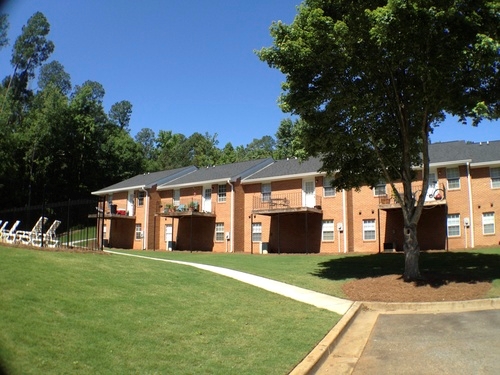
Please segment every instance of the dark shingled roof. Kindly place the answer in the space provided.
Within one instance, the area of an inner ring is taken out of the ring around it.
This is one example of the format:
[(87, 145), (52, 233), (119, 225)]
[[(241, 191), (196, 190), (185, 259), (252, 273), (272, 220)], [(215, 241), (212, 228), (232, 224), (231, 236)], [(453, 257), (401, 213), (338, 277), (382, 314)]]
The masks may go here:
[(150, 187), (155, 184), (159, 184), (174, 180), (187, 173), (191, 173), (197, 170), (195, 166), (186, 167), (163, 171), (141, 174), (120, 182), (91, 193), (97, 195), (102, 195), (113, 192), (121, 191), (125, 191), (133, 188)]
[(310, 158), (307, 160), (301, 161), (295, 158), (290, 159), (285, 159), (276, 161), (272, 164), (244, 179), (248, 181), (266, 179), (296, 175), (313, 174), (318, 172), (322, 165), (322, 164), (319, 158)]
[(250, 174), (263, 168), (267, 165), (273, 162), (273, 159), (267, 158), (222, 165), (216, 165), (212, 167), (200, 168), (194, 172), (181, 177), (172, 182), (165, 183), (157, 187), (160, 189), (164, 189), (170, 186), (190, 185), (197, 184), (203, 184), (201, 183), (220, 181), (220, 182), (230, 180), (235, 181), (239, 178), (243, 178)]
[(470, 160), (472, 165), (476, 163), (500, 162), (500, 141), (481, 142), (477, 143), (461, 141), (455, 141), (449, 142), (436, 143), (429, 145), (429, 151), (430, 163), (435, 164), (458, 161)]

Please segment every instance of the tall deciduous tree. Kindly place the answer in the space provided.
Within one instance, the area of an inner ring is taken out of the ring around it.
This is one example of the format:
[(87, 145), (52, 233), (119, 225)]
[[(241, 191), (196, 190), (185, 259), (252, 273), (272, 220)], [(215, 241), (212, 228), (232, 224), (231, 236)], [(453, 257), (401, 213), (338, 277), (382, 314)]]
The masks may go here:
[[(324, 171), (337, 174), (333, 185), (338, 189), (349, 189), (369, 185), (374, 186), (382, 176), (389, 183), (402, 209), (404, 223), (405, 281), (420, 278), (417, 226), (423, 208), (425, 193), (416, 201), (412, 189), (415, 166), (422, 166), (423, 174), (421, 191), (427, 191), (429, 171), (428, 136), (448, 112), (464, 120), (470, 118), (475, 126), (484, 118), (496, 118), (499, 114), (500, 80), (500, 2), (488, 1), (372, 0), (349, 2), (338, 0), (305, 0), (298, 10), (297, 16), (289, 26), (277, 21), (270, 29), (274, 44), (257, 52), (261, 59), (285, 74), (281, 104), (283, 110), (300, 116), (305, 121), (302, 127), (303, 142), (309, 155), (321, 155)], [(394, 181), (402, 181), (403, 193), (396, 190)]]

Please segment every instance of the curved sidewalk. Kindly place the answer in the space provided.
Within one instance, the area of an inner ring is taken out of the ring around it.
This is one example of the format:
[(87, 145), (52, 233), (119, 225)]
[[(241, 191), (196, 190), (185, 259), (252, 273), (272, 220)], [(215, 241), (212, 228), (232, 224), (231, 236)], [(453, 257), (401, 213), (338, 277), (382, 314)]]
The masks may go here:
[(221, 267), (182, 261), (171, 260), (162, 258), (158, 258), (105, 250), (105, 252), (113, 254), (128, 256), (179, 264), (190, 266), (212, 272), (244, 282), (274, 293), (282, 295), (292, 299), (334, 312), (343, 316), (349, 309), (354, 302), (347, 300), (331, 296), (277, 281), (254, 275)]

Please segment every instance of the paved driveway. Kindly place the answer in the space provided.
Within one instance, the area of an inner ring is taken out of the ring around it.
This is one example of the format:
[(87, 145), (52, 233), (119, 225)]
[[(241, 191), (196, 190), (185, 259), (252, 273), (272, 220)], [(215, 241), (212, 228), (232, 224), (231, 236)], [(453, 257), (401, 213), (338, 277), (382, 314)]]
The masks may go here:
[(455, 375), (486, 374), (500, 374), (500, 310), (488, 310), (484, 311), (426, 314), (380, 314), (359, 360), (355, 366), (353, 374), (451, 374)]

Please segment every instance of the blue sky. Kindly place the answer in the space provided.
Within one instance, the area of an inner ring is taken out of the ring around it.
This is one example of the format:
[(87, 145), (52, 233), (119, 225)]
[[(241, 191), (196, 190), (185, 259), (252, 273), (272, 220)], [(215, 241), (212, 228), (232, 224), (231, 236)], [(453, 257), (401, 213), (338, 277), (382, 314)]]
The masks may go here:
[[(132, 137), (142, 128), (152, 128), (156, 134), (162, 129), (189, 136), (194, 132), (218, 134), (219, 148), (230, 142), (235, 146), (244, 145), (265, 135), (275, 135), (281, 120), (288, 117), (276, 104), (284, 76), (278, 71), (270, 68), (256, 57), (253, 51), (272, 44), (269, 29), (272, 21), (281, 20), (287, 24), (293, 20), (299, 0), (149, 0), (143, 1), (115, 0), (11, 0), (1, 10), (9, 15), (10, 27), (9, 31), (10, 45), (0, 51), (0, 79), (12, 73), (10, 62), (12, 46), (22, 27), (36, 11), (41, 11), (47, 18), (51, 26), (49, 37), (55, 44), (55, 50), (50, 59), (59, 61), (70, 75), (73, 85), (79, 85), (88, 80), (99, 81), (106, 90), (104, 104), (107, 112), (113, 103), (128, 99), (134, 106), (130, 125)], [(449, 118), (431, 137), (432, 142), (458, 140), (475, 141), (500, 140), (500, 122), (483, 122), (479, 127), (465, 126)]]

